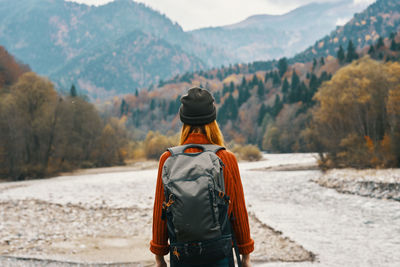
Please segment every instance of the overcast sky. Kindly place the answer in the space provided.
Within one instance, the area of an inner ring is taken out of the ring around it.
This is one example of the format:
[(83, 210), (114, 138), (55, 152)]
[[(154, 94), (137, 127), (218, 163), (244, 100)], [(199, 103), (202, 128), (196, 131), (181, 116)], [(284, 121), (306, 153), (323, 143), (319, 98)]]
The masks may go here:
[[(226, 25), (238, 22), (252, 15), (259, 14), (283, 14), (288, 12), (299, 6), (313, 2), (320, 2), (341, 1), (339, 0), (136, 0), (134, 1), (144, 3), (148, 6), (163, 13), (173, 21), (179, 23), (185, 31), (210, 26), (219, 26)], [(95, 5), (101, 5), (114, 0), (68, 0), (76, 2)], [(376, 0), (347, 0), (350, 2), (364, 6)]]

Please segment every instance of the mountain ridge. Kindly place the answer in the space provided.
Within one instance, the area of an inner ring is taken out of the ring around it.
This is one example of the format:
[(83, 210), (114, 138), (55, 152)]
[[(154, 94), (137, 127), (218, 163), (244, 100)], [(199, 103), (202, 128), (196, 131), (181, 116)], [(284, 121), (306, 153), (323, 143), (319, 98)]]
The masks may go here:
[(336, 55), (340, 45), (345, 48), (351, 40), (357, 49), (376, 42), (381, 37), (387, 37), (392, 33), (396, 33), (400, 28), (400, 2), (395, 0), (377, 0), (362, 12), (356, 13), (350, 21), (344, 25), (337, 28), (324, 37), (318, 40), (304, 51), (295, 55), (291, 61), (292, 62), (304, 62), (312, 60), (314, 58), (325, 57), (331, 55)]
[[(175, 75), (177, 69), (184, 72), (197, 70), (199, 66), (206, 67), (217, 64), (227, 63), (223, 52), (196, 41), (191, 35), (184, 32), (181, 27), (162, 14), (142, 4), (127, 0), (118, 0), (99, 6), (93, 6), (60, 0), (23, 0), (19, 1), (1, 0), (0, 13), (0, 44), (4, 45), (13, 55), (30, 65), (35, 72), (48, 76), (62, 89), (66, 89), (81, 78), (75, 71), (69, 71), (68, 77), (60, 77), (60, 72), (69, 70), (71, 65), (79, 65), (82, 57), (87, 57), (87, 61), (92, 61), (94, 56), (105, 57), (115, 52), (124, 53), (124, 47), (119, 46), (120, 51), (104, 51), (105, 47), (116, 48), (119, 40), (125, 36), (132, 36), (131, 32), (140, 31), (149, 36), (150, 40), (159, 40), (152, 44), (165, 47), (162, 50), (175, 52), (163, 56), (170, 57), (170, 63), (163, 71), (151, 70), (143, 71), (140, 67), (135, 69), (139, 73), (127, 73), (124, 69), (125, 64), (112, 66), (127, 74), (120, 80), (118, 75), (110, 78), (113, 86), (109, 87), (98, 82), (107, 74), (99, 68), (97, 74), (88, 69), (84, 71), (92, 78), (91, 83), (98, 87), (102, 87), (117, 94), (126, 93), (129, 88), (141, 88)], [(193, 60), (192, 64), (183, 64), (179, 67), (180, 58)], [(88, 91), (88, 87), (78, 88), (84, 91)], [(112, 67), (104, 64), (104, 70)], [(134, 63), (140, 66), (143, 63), (139, 61)], [(151, 59), (151, 54), (144, 54)], [(180, 49), (172, 48), (179, 45)], [(143, 76), (147, 79), (136, 78)], [(67, 85), (65, 81), (72, 82)], [(140, 47), (145, 51), (145, 47)]]
[(202, 40), (207, 39), (218, 47), (227, 47), (227, 50), (233, 55), (239, 55), (239, 61), (244, 63), (256, 61), (277, 59), (281, 57), (290, 57), (309, 47), (317, 40), (336, 27), (337, 20), (345, 17), (350, 19), (356, 11), (360, 11), (362, 6), (356, 6), (345, 1), (338, 2), (312, 3), (297, 8), (285, 14), (279, 15), (264, 15), (260, 14), (251, 16), (240, 22), (224, 26), (216, 27), (211, 27), (190, 31), (194, 36)]

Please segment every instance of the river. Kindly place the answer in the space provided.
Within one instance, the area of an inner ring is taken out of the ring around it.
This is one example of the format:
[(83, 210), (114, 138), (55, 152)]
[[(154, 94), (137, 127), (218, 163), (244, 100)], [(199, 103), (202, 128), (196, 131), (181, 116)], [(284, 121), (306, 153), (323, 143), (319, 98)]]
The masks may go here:
[[(315, 156), (311, 154), (284, 154), (282, 155), (265, 155), (264, 160), (257, 162), (244, 162), (239, 164), (248, 210), (261, 221), (316, 255), (315, 262), (255, 262), (254, 266), (392, 266), (400, 266), (400, 202), (375, 199), (339, 193), (334, 190), (322, 187), (310, 180), (323, 174), (315, 169)], [(86, 247), (73, 240), (82, 235), (82, 232), (73, 233), (77, 228), (87, 232), (88, 225), (108, 223), (98, 229), (90, 229), (90, 234), (97, 237), (106, 228), (117, 223), (108, 215), (101, 215), (109, 208), (119, 212), (111, 216), (124, 226), (113, 231), (121, 236), (128, 235), (135, 236), (138, 240), (143, 239), (143, 245), (133, 245), (133, 250), (125, 250), (126, 261), (131, 261), (130, 253), (147, 259), (152, 256), (148, 251), (148, 238), (151, 232), (151, 213), (155, 183), (156, 169), (75, 175), (42, 180), (0, 184), (0, 202), (11, 204), (15, 212), (8, 214), (2, 211), (3, 218), (0, 222), (0, 250), (2, 242), (14, 242), (23, 250), (3, 255), (23, 255), (25, 243), (18, 243), (18, 238), (32, 234), (36, 219), (41, 218), (38, 230), (45, 240), (46, 227), (72, 210), (75, 217), (83, 219), (67, 222), (59, 227), (60, 242), (53, 240), (52, 246), (65, 251), (75, 246), (82, 248), (82, 254), (77, 248), (73, 254), (53, 255), (54, 259), (67, 261), (68, 259), (79, 260), (79, 256), (84, 254)], [(92, 255), (96, 259), (101, 259), (101, 244), (108, 244), (103, 248), (108, 250), (113, 243), (129, 243), (128, 239), (95, 239), (87, 241), (96, 242), (99, 253)], [(5, 258), (0, 257), (0, 264), (10, 266), (42, 266)], [(86, 217), (100, 216), (98, 220), (88, 222)], [(29, 212), (29, 205), (33, 205), (39, 214)], [(41, 215), (42, 210), (50, 215), (49, 210), (57, 217)], [(26, 230), (25, 225), (32, 222), (31, 230)], [(18, 215), (18, 205), (25, 205)], [(119, 258), (122, 252), (117, 248), (116, 253)], [(31, 201), (18, 204), (20, 200)], [(15, 216), (15, 220), (10, 219), (10, 214)], [(18, 226), (19, 220), (25, 223)], [(50, 207), (41, 207), (50, 203)], [(73, 210), (74, 205), (80, 209)]]
[[(265, 163), (260, 162), (256, 163), (244, 163), (240, 165), (243, 183), (245, 190), (252, 193), (246, 195), (249, 210), (255, 212), (263, 222), (276, 229), (317, 255), (316, 262), (288, 263), (276, 264), (278, 263), (260, 264), (264, 266), (387, 266), (400, 266), (400, 203), (395, 201), (375, 199), (339, 193), (334, 190), (322, 187), (311, 181), (311, 179), (321, 175), (320, 171), (256, 171), (252, 169), (263, 168)], [(291, 159), (292, 155), (265, 156), (272, 161), (286, 162)]]

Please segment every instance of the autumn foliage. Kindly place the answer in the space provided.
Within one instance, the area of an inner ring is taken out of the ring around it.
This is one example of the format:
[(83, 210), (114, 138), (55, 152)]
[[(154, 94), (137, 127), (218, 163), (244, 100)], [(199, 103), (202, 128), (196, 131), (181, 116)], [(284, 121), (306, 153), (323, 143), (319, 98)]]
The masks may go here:
[(400, 66), (399, 62), (380, 63), (367, 56), (341, 69), (333, 76), (332, 80), (325, 83), (316, 94), (314, 98), (318, 103), (317, 107), (313, 110), (313, 135), (318, 146), (321, 153), (321, 164), (326, 167), (353, 167), (357, 168), (372, 167), (391, 167), (400, 166), (400, 74)]
[(21, 64), (16, 61), (13, 56), (8, 53), (4, 47), (0, 46), (0, 88), (5, 87), (3, 86), (8, 86), (16, 82), (21, 75), (25, 72), (29, 71), (29, 67), (26, 65)]
[(15, 179), (24, 179), (49, 176), (56, 173), (82, 167), (108, 166), (123, 163), (125, 154), (123, 150), (126, 142), (126, 132), (123, 124), (119, 123), (117, 119), (104, 121), (94, 106), (78, 96), (60, 96), (55, 90), (52, 83), (48, 80), (39, 76), (32, 72), (28, 72), (19, 77), (18, 81), (10, 86), (0, 87), (0, 177)]

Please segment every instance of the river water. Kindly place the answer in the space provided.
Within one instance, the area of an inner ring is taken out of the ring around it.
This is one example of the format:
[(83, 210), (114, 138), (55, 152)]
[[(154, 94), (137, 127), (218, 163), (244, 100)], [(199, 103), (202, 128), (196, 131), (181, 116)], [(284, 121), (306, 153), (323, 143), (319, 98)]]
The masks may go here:
[[(242, 163), (240, 167), (244, 189), (252, 194), (245, 194), (249, 211), (255, 212), (262, 221), (292, 239), (317, 255), (316, 262), (288, 263), (279, 263), (260, 264), (264, 266), (392, 266), (400, 266), (400, 203), (395, 201), (375, 199), (339, 193), (332, 189), (328, 189), (318, 185), (310, 180), (322, 174), (318, 170), (305, 171), (255, 171), (254, 169), (266, 167), (265, 161), (255, 163)], [(277, 157), (267, 155), (274, 166), (277, 162), (287, 162), (292, 159), (292, 155), (281, 155)], [(304, 161), (310, 160), (310, 155), (305, 155)]]

